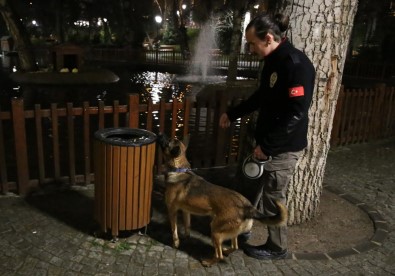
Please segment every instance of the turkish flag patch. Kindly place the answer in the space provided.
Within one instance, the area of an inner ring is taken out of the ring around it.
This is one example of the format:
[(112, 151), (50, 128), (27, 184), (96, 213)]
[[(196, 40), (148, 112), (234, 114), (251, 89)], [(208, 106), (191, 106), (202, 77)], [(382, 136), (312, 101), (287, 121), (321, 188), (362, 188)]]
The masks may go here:
[(295, 87), (289, 88), (289, 97), (295, 97), (304, 96), (304, 87), (302, 86), (297, 86), (299, 87)]

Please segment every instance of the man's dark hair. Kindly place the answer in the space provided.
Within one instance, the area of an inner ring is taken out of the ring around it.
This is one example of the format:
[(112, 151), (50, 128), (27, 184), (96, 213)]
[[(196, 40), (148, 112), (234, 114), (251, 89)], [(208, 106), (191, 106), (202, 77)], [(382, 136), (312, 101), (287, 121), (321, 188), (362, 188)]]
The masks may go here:
[(246, 28), (246, 31), (253, 27), (254, 27), (256, 36), (260, 39), (263, 40), (269, 32), (274, 36), (274, 40), (278, 42), (281, 41), (284, 32), (288, 29), (289, 23), (289, 17), (281, 14), (277, 14), (273, 16), (266, 13), (264, 13), (257, 16), (250, 21)]

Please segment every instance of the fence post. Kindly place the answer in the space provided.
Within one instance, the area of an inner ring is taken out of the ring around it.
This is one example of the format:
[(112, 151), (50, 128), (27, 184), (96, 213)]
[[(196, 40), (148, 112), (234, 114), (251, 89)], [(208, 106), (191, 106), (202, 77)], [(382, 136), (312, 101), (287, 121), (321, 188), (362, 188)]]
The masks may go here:
[(139, 124), (139, 95), (135, 93), (129, 95), (129, 115), (128, 126), (131, 128), (138, 128)]
[(3, 194), (4, 193), (8, 192), (7, 176), (7, 172), (5, 154), (5, 143), (4, 138), (3, 123), (1, 119), (0, 121), (0, 190)]
[(12, 106), (12, 121), (14, 134), (15, 146), (15, 151), (17, 170), (17, 177), (18, 181), (17, 185), (19, 194), (24, 194), (28, 191), (29, 173), (28, 161), (27, 150), (27, 144), (25, 123), (24, 108), (24, 103), (23, 98), (13, 98), (11, 102)]
[(331, 146), (336, 146), (340, 144), (341, 142), (339, 135), (340, 135), (340, 130), (342, 114), (343, 101), (344, 93), (344, 86), (342, 85), (340, 89), (334, 113), (332, 128), (331, 137)]
[(219, 90), (221, 91), (216, 91), (215, 99), (217, 108), (215, 112), (213, 125), (214, 131), (214, 135), (216, 135), (217, 141), (216, 143), (217, 147), (215, 159), (215, 166), (226, 164), (225, 155), (226, 151), (226, 147), (229, 141), (228, 132), (225, 130), (219, 127), (219, 120), (221, 115), (226, 112), (228, 103), (228, 99), (227, 95), (224, 90)]
[(183, 133), (183, 137), (186, 137), (189, 133), (189, 124), (191, 109), (192, 102), (192, 98), (190, 97), (186, 97), (184, 104), (184, 116), (183, 120), (184, 126)]

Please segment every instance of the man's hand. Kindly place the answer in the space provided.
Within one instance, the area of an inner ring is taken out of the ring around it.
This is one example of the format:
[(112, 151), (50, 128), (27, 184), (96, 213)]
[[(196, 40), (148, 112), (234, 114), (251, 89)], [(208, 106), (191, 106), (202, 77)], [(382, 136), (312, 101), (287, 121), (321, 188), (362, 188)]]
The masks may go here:
[(267, 160), (269, 157), (264, 154), (260, 146), (258, 145), (254, 150), (253, 154), (254, 158), (258, 159), (259, 160)]
[(225, 113), (223, 113), (220, 118), (219, 122), (219, 126), (222, 128), (227, 128), (229, 127), (231, 123), (229, 119), (227, 114)]

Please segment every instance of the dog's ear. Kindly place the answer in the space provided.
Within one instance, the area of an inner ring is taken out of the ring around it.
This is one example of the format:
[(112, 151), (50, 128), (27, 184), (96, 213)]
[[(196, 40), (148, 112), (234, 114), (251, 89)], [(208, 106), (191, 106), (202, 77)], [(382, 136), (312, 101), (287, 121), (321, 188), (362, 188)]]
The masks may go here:
[(183, 139), (182, 143), (184, 144), (185, 148), (188, 148), (189, 143), (190, 139), (190, 134), (188, 134), (184, 136)]
[(162, 149), (168, 146), (169, 142), (169, 140), (165, 133), (159, 133), (158, 136), (157, 141), (161, 147)]

